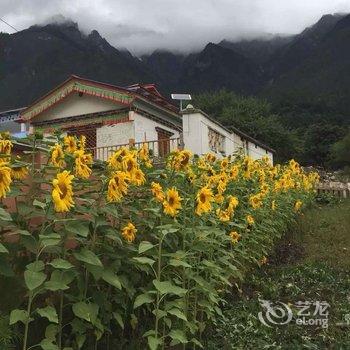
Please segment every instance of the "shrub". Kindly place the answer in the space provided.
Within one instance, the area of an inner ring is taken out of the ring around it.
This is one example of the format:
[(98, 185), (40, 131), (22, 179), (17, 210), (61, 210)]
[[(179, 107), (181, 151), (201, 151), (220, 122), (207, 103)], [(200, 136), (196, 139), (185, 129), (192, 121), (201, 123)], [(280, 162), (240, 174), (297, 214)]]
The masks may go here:
[[(275, 240), (313, 196), (312, 186), (317, 179), (315, 174), (305, 175), (295, 160), (284, 166), (272, 166), (266, 158), (257, 161), (238, 155), (218, 160), (211, 154), (196, 158), (187, 150), (171, 152), (163, 169), (153, 169), (146, 144), (140, 150), (123, 148), (114, 152), (106, 163), (100, 162), (94, 163), (92, 155), (86, 151), (84, 138), (56, 136), (42, 141), (41, 135), (36, 135), (29, 141), (33, 148), (29, 153), (31, 161), (26, 162), (11, 155), (12, 142), (4, 137), (0, 142), (1, 159), (0, 170), (0, 195), (3, 199), (3, 206), (0, 210), (0, 223), (2, 230), (0, 249), (0, 271), (21, 279), (26, 293), (20, 307), (11, 311), (9, 324), (23, 326), (23, 350), (37, 344), (44, 349), (80, 348), (90, 346), (146, 348), (146, 342), (151, 349), (186, 344), (201, 347), (202, 336), (208, 322), (222, 316), (221, 308), (224, 293), (242, 280), (252, 266), (264, 264)], [(36, 163), (39, 151), (42, 155), (40, 164)]]

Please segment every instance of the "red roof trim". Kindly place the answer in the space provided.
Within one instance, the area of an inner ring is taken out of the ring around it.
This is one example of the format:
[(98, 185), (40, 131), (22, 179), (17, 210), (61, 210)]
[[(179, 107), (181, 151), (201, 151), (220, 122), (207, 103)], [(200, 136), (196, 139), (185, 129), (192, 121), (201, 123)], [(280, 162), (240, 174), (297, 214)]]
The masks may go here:
[[(31, 109), (35, 105), (46, 98), (54, 93), (62, 87), (68, 83), (75, 80), (88, 83), (97, 86), (101, 86), (105, 87), (128, 94), (128, 95), (148, 100), (165, 108), (173, 112), (178, 113), (178, 108), (165, 99), (158, 91), (155, 87), (155, 84), (143, 84), (145, 85), (138, 84), (134, 84), (127, 87), (122, 87), (89, 79), (80, 77), (76, 75), (71, 75), (70, 77), (50, 91), (36, 100), (21, 112), (25, 113)], [(146, 92), (152, 96), (152, 98), (149, 98), (138, 92), (133, 90), (134, 88), (141, 89)], [(158, 93), (156, 93), (145, 88), (145, 86), (153, 88)]]

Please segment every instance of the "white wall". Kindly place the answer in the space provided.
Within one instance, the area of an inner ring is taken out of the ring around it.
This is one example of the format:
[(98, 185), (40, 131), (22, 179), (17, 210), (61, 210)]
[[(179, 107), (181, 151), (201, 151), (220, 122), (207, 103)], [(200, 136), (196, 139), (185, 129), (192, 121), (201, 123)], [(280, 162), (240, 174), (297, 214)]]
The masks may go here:
[[(96, 130), (96, 140), (97, 148), (121, 145), (129, 143), (130, 139), (133, 139), (136, 143), (153, 141), (157, 141), (158, 137), (156, 126), (175, 134), (170, 138), (179, 138), (179, 131), (152, 120), (136, 112), (130, 111), (129, 114), (129, 121), (115, 124), (113, 125), (106, 125), (101, 127)], [(108, 159), (107, 154), (108, 150), (98, 149), (97, 159)], [(149, 148), (153, 151), (155, 155), (158, 155), (158, 146), (157, 142), (149, 143)], [(177, 144), (175, 141), (170, 143), (170, 150), (177, 148)]]
[[(244, 153), (250, 156), (254, 159), (259, 159), (267, 155), (273, 163), (273, 156), (272, 152), (266, 150), (250, 141), (243, 138), (238, 134), (229, 132), (227, 129), (214, 122), (200, 111), (195, 109), (191, 113), (191, 109), (187, 109), (183, 115), (183, 135), (184, 147), (191, 150), (195, 154), (201, 155), (209, 152), (214, 153), (209, 146), (208, 130), (210, 128), (225, 137), (224, 146), (225, 154), (226, 156), (243, 149)], [(216, 152), (218, 157), (222, 156), (221, 152)]]
[(92, 113), (106, 111), (115, 109), (122, 108), (121, 106), (114, 102), (110, 101), (97, 97), (84, 94), (80, 97), (79, 94), (74, 92), (61, 101), (57, 104), (45, 111), (41, 114), (34, 118), (34, 122), (50, 120)]
[[(220, 134), (225, 137), (224, 146), (224, 150), (226, 155), (232, 154), (234, 152), (238, 150), (241, 145), (235, 135), (233, 135), (228, 131), (224, 128), (210, 120), (206, 116), (196, 110), (194, 113), (187, 113), (183, 114), (183, 136), (184, 144), (185, 148), (189, 149), (195, 154), (201, 155), (209, 152), (214, 153), (209, 146), (209, 140), (208, 136), (209, 128), (214, 130)], [(218, 157), (222, 156), (221, 153), (217, 152)]]
[(112, 146), (123, 144), (128, 144), (130, 139), (134, 139), (134, 122), (132, 121), (109, 125), (105, 125), (101, 127), (96, 130), (96, 143), (97, 147), (101, 147)]
[(268, 156), (272, 163), (273, 161), (273, 156), (272, 152), (268, 151), (257, 145), (251, 142), (248, 142), (248, 151), (247, 155), (248, 155), (253, 159), (260, 159), (265, 156)]
[[(180, 138), (180, 132), (174, 128), (169, 127), (162, 124), (158, 122), (148, 118), (136, 112), (129, 112), (130, 118), (134, 120), (134, 134), (135, 142), (154, 141), (158, 141), (158, 135), (156, 130), (156, 126), (172, 133), (171, 139)], [(158, 155), (158, 145), (157, 142), (149, 144), (149, 148), (152, 149), (155, 155)], [(170, 141), (170, 150), (174, 150), (178, 147), (176, 141)]]

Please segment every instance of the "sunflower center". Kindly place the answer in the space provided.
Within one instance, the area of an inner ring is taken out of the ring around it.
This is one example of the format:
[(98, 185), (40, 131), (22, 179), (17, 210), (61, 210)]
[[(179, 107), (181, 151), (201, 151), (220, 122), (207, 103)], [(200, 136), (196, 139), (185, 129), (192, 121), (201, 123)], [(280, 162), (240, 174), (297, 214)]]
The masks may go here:
[(60, 192), (60, 198), (63, 199), (66, 195), (68, 190), (65, 184), (59, 183), (58, 186), (60, 190), (61, 194)]
[(132, 161), (130, 159), (127, 163), (127, 171), (129, 171), (129, 172), (133, 169), (134, 165)]
[(189, 160), (189, 155), (185, 154), (184, 156), (183, 154), (183, 157), (181, 161), (181, 165), (185, 166), (186, 165), (188, 164)]
[(175, 202), (175, 201), (174, 197), (170, 197), (169, 200), (169, 205), (172, 206)]
[(203, 193), (201, 193), (199, 198), (202, 203), (206, 202), (206, 195)]

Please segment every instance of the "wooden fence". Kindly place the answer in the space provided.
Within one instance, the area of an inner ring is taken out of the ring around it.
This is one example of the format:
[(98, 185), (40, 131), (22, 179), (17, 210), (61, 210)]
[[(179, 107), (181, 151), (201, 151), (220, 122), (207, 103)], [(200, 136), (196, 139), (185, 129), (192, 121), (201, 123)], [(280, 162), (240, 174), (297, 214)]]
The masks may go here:
[(173, 139), (156, 140), (152, 141), (138, 142), (133, 142), (131, 141), (127, 144), (122, 144), (110, 146), (106, 146), (90, 148), (87, 150), (93, 154), (95, 160), (107, 161), (110, 156), (117, 150), (124, 147), (139, 149), (145, 144), (146, 144), (150, 153), (150, 157), (154, 160), (154, 162), (160, 161), (166, 157), (171, 151), (182, 148), (181, 138), (171, 138)]
[(317, 185), (316, 189), (319, 194), (324, 193), (328, 193), (335, 196), (343, 198), (350, 198), (350, 183), (334, 182), (321, 182)]

